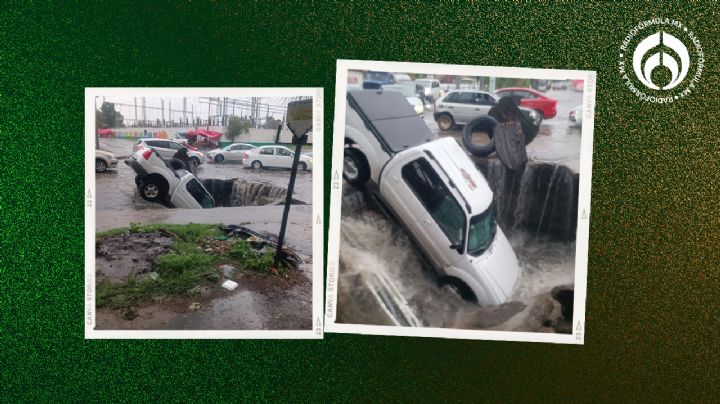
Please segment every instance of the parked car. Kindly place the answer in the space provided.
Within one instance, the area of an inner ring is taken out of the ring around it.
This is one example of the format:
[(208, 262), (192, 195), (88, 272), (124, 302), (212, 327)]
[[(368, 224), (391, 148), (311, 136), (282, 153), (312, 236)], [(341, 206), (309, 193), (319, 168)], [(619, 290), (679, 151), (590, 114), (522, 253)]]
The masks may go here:
[(556, 116), (557, 112), (557, 100), (550, 98), (531, 88), (511, 87), (513, 88), (507, 88), (497, 89), (495, 92), (499, 98), (510, 96), (520, 99), (520, 106), (522, 106), (533, 109), (542, 114), (542, 119), (550, 119)]
[(377, 89), (382, 89), (383, 83), (379, 81), (376, 81), (366, 80), (364, 81), (363, 82), (362, 89), (370, 90)]
[(134, 147), (134, 152), (147, 147), (155, 149), (163, 158), (168, 159), (173, 158), (176, 152), (182, 148), (188, 149), (187, 154), (191, 161), (197, 166), (201, 165), (203, 163), (204, 157), (203, 153), (193, 149), (177, 141), (152, 138), (140, 138), (136, 143)]
[[(245, 152), (243, 156), (243, 164), (250, 166), (255, 169), (259, 169), (264, 167), (279, 168), (291, 168), (293, 160), (294, 154), (291, 150), (283, 146), (277, 146), (270, 145), (266, 146), (261, 146)], [(312, 170), (312, 158), (301, 154), (299, 159), (298, 168), (303, 171)]]
[(496, 221), (492, 190), (467, 154), (454, 139), (446, 137), (436, 140), (424, 122), (402, 99), (402, 95), (394, 92), (352, 91), (347, 93), (348, 107), (346, 111), (344, 163), (343, 177), (352, 185), (364, 187), (385, 213), (404, 227), (419, 249), (420, 255), (438, 272), (440, 285), (457, 291), (463, 298), (485, 305), (498, 305), (509, 299), (521, 272), (515, 253)]
[(177, 160), (165, 160), (155, 148), (142, 147), (126, 159), (125, 163), (132, 168), (136, 173), (135, 181), (142, 199), (152, 202), (161, 203), (167, 206), (182, 208), (215, 208), (215, 201), (211, 195), (194, 175), (184, 169), (176, 168)]
[(221, 163), (227, 161), (238, 161), (242, 162), (243, 158), (244, 152), (256, 148), (253, 145), (244, 143), (234, 143), (219, 149), (215, 149), (206, 153), (207, 159), (209, 161), (213, 161), (216, 163)]
[(424, 90), (424, 95), (426, 99), (431, 103), (440, 98), (440, 92), (441, 90), (439, 81), (434, 79), (416, 79), (414, 83), (421, 85)]
[(566, 80), (562, 80), (560, 81), (553, 81), (552, 84), (552, 89), (555, 90), (567, 90), (569, 87), (569, 82)]
[(382, 86), (383, 91), (393, 91), (398, 92), (404, 95), (409, 104), (412, 106), (416, 113), (420, 115), (424, 114), (425, 107), (421, 100), (417, 96), (416, 91), (416, 87), (415, 83), (411, 82), (405, 82), (401, 84), (391, 85), (386, 85)]
[(581, 126), (582, 124), (582, 105), (580, 105), (573, 109), (569, 114), (569, 121), (577, 126)]
[(107, 171), (107, 169), (116, 168), (118, 160), (117, 160), (116, 156), (112, 153), (100, 150), (96, 150), (96, 164), (95, 169), (97, 173), (101, 173)]
[[(492, 107), (497, 104), (497, 98), (492, 94), (488, 92), (475, 90), (455, 90), (450, 92), (444, 97), (436, 102), (434, 106), (434, 118), (441, 130), (450, 130), (455, 125), (465, 125), (473, 119), (482, 116), (486, 116)], [(542, 121), (541, 115), (534, 110), (520, 106), (521, 110), (535, 125), (539, 127)]]
[(584, 81), (582, 80), (571, 80), (571, 86), (573, 91), (578, 92), (582, 92), (584, 89)]
[(386, 84), (394, 84), (395, 80), (392, 73), (386, 72), (373, 71), (369, 71), (364, 73), (364, 81), (372, 81), (377, 82), (381, 85)]
[(551, 81), (549, 80), (541, 79), (537, 79), (535, 80), (531, 80), (531, 87), (536, 90), (541, 92), (545, 92), (551, 89), (552, 88)]

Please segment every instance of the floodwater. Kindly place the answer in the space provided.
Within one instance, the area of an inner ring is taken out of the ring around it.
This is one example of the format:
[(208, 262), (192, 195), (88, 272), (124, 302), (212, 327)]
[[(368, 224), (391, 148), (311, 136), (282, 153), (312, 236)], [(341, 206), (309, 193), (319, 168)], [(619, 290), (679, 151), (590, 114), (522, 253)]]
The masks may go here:
[[(141, 198), (134, 181), (136, 173), (124, 163), (124, 157), (131, 152), (132, 146), (131, 142), (120, 139), (101, 139), (101, 148), (116, 153), (119, 159), (117, 169), (111, 169), (104, 173), (96, 173), (97, 210), (154, 209), (166, 209), (163, 205), (147, 202)], [(263, 183), (279, 188), (287, 189), (290, 175), (290, 170), (270, 169), (256, 170), (244, 167), (241, 163), (210, 163), (206, 161), (198, 167), (196, 175), (200, 180), (213, 179), (224, 180), (237, 178), (244, 181)], [(299, 171), (296, 177), (293, 198), (308, 204), (312, 204), (312, 172)]]
[[(509, 240), (518, 257), (522, 272), (511, 299), (512, 303), (492, 308), (483, 308), (464, 301), (451, 290), (438, 287), (436, 274), (420, 260), (406, 233), (381, 214), (365, 205), (363, 193), (349, 188), (343, 199), (343, 215), (341, 223), (340, 270), (337, 315), (337, 322), (384, 325), (503, 329), (503, 324), (537, 300), (544, 299), (555, 286), (574, 284), (574, 243), (544, 241), (527, 232), (510, 232)], [(473, 324), (468, 327), (468, 320), (471, 316)]]

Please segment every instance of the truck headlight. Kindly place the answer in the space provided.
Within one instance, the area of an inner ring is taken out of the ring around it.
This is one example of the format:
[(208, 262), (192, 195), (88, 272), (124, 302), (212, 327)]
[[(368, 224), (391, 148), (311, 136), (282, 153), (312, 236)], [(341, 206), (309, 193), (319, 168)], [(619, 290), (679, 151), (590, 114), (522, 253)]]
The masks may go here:
[(424, 105), (423, 107), (422, 103), (417, 103), (419, 104), (415, 104), (415, 109), (416, 113), (421, 114), (422, 114), (424, 110)]

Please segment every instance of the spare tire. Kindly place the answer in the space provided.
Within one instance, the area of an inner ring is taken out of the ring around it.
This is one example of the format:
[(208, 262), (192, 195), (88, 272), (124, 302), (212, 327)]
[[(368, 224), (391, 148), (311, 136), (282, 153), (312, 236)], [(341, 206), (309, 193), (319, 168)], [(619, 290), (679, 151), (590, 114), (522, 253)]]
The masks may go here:
[(183, 161), (176, 158), (171, 158), (166, 161), (166, 165), (173, 170), (187, 170), (187, 166), (186, 165)]
[(520, 100), (516, 97), (504, 97), (499, 100), (497, 104), (490, 109), (488, 115), (494, 118), (499, 122), (504, 123), (515, 121), (520, 121), (521, 129), (525, 137), (525, 145), (529, 144), (535, 138), (539, 131), (539, 126), (535, 126), (531, 119), (519, 108)]
[[(463, 130), (463, 143), (465, 147), (472, 155), (482, 157), (487, 156), (495, 151), (495, 146), (493, 138), (493, 132), (498, 123), (498, 122), (495, 118), (488, 116), (482, 116), (477, 118), (476, 118), (466, 124)], [(479, 145), (472, 142), (472, 134), (477, 131), (481, 131), (487, 133), (490, 140), (487, 144)]]

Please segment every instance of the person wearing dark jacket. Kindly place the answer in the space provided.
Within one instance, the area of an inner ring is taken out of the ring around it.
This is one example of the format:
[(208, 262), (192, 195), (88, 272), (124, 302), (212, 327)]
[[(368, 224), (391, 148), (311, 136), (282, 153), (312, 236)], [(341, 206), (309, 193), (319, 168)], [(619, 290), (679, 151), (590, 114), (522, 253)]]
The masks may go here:
[(196, 173), (196, 169), (195, 165), (188, 155), (187, 153), (188, 149), (183, 147), (178, 150), (174, 155), (173, 158), (177, 159), (183, 162), (187, 168), (189, 172), (191, 172), (194, 176)]

